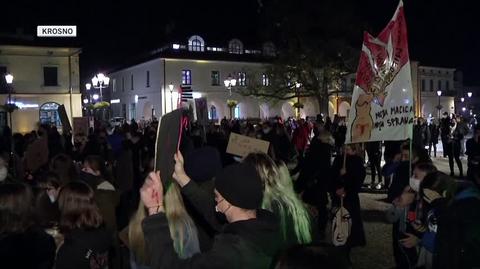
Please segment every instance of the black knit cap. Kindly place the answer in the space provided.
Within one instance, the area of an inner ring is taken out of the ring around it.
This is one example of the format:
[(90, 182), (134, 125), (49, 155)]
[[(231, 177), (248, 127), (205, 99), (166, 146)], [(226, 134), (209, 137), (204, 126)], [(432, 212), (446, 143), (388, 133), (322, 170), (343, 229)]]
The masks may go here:
[(260, 207), (263, 199), (263, 190), (261, 178), (253, 165), (245, 163), (240, 163), (227, 166), (217, 174), (215, 182), (215, 188), (230, 204), (243, 209), (256, 209)]

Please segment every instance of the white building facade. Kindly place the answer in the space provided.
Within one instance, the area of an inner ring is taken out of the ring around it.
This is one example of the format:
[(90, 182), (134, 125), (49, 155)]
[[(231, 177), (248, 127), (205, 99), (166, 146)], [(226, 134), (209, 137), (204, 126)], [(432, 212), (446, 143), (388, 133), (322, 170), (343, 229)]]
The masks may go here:
[(419, 66), (418, 69), (419, 82), (418, 89), (421, 93), (421, 117), (437, 117), (445, 112), (450, 113), (455, 113), (455, 97), (457, 96), (456, 92), (454, 75), (456, 70), (452, 68), (448, 68), (425, 66)]
[[(230, 109), (227, 104), (227, 100), (236, 100), (237, 106), (231, 110), (233, 118), (257, 118), (262, 119), (278, 116), (285, 118), (296, 116), (293, 105), (296, 100), (292, 100), (273, 102), (264, 101), (251, 96), (244, 96), (238, 93), (239, 88), (247, 86), (253, 79), (267, 87), (269, 79), (261, 73), (269, 63), (263, 60), (274, 55), (274, 46), (270, 43), (265, 43), (262, 50), (251, 50), (245, 49), (241, 41), (233, 38), (226, 47), (211, 47), (206, 45), (204, 40), (199, 36), (192, 36), (186, 45), (178, 44), (171, 44), (167, 49), (170, 53), (161, 52), (149, 59), (108, 74), (111, 79), (109, 88), (110, 100), (112, 111), (113, 117), (123, 117), (129, 120), (148, 120), (155, 116), (157, 118), (177, 107), (180, 87), (188, 87), (192, 89), (194, 98), (205, 97), (207, 101), (209, 118), (214, 121), (224, 118), (230, 118)], [(302, 99), (304, 107), (301, 111), (301, 116), (315, 116), (319, 110), (316, 100)], [(236, 78), (236, 85), (229, 91), (224, 84), (224, 80), (229, 78)], [(189, 104), (194, 106), (193, 100), (188, 100)], [(170, 85), (174, 86), (170, 92)]]
[[(0, 104), (7, 104), (9, 92), (11, 90), (11, 100), (20, 108), (12, 113), (12, 124), (8, 119), (7, 113), (4, 109), (0, 109), (0, 126), (13, 124), (13, 132), (25, 133), (37, 129), (39, 123), (51, 124), (61, 128), (61, 122), (57, 111), (58, 105), (64, 105), (71, 123), (73, 117), (82, 117), (82, 104), (80, 91), (79, 60), (80, 49), (76, 48), (42, 47), (10, 45), (0, 45)], [(4, 77), (7, 73), (13, 75), (14, 79), (12, 85), (7, 85)]]

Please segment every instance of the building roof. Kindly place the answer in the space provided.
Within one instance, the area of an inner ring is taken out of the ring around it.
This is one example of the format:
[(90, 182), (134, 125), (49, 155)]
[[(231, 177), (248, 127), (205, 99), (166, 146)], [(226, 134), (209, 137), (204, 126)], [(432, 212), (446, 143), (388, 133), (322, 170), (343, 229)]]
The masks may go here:
[(81, 49), (77, 41), (71, 38), (41, 38), (29, 35), (16, 34), (12, 35), (8, 34), (0, 34), (0, 54), (28, 55), (37, 56), (43, 55), (58, 56), (69, 56), (81, 53)]

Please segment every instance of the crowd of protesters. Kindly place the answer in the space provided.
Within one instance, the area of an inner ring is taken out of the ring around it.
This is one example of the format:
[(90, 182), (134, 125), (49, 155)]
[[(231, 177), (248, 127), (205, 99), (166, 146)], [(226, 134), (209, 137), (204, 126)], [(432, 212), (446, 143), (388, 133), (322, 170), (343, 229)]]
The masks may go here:
[[(350, 250), (367, 244), (362, 218), (359, 195), (364, 185), (368, 170), (371, 176), (371, 187), (386, 190), (392, 207), (386, 213), (388, 221), (392, 223), (392, 238), (396, 267), (401, 268), (474, 268), (480, 266), (480, 260), (476, 254), (480, 253), (480, 166), (480, 128), (474, 128), (473, 137), (462, 147), (467, 131), (460, 120), (445, 116), (439, 124), (418, 119), (414, 127), (412, 142), (392, 141), (345, 145), (347, 129), (344, 117), (336, 117), (332, 120), (320, 116), (298, 120), (277, 118), (261, 121), (222, 120), (219, 125), (199, 126), (191, 122), (182, 131), (180, 150), (171, 158), (174, 169), (172, 183), (164, 179), (170, 176), (153, 171), (156, 153), (157, 121), (138, 124), (133, 120), (121, 126), (101, 125), (83, 135), (60, 134), (56, 127), (44, 125), (28, 134), (12, 134), (6, 126), (0, 139), (0, 257), (4, 268), (351, 268)], [(231, 132), (270, 142), (268, 154), (255, 152), (241, 158), (225, 153)], [(351, 225), (347, 241), (342, 247), (333, 247), (326, 231), (335, 209), (341, 206), (348, 210)], [(452, 172), (449, 176), (437, 171), (430, 158), (432, 145), (434, 157), (439, 136), (449, 159)], [(468, 156), (467, 180), (463, 180), (463, 172), (459, 156), (463, 152)], [(452, 178), (454, 159), (459, 167), (460, 178)]]

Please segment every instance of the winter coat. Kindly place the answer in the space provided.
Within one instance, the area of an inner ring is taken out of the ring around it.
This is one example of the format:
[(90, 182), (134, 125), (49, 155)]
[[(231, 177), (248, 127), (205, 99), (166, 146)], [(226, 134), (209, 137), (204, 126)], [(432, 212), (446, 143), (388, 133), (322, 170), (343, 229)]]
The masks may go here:
[(248, 220), (230, 223), (221, 228), (215, 220), (214, 201), (193, 182), (191, 182), (182, 188), (182, 192), (187, 198), (217, 230), (222, 231), (216, 236), (211, 250), (203, 253), (199, 253), (187, 259), (180, 259), (175, 252), (169, 230), (168, 222), (164, 213), (160, 213), (146, 218), (142, 223), (147, 250), (151, 258), (151, 268), (241, 268), (269, 268), (273, 261), (274, 256), (281, 246), (279, 232), (278, 221), (271, 212), (263, 210), (257, 210), (257, 218)]
[(57, 254), (56, 269), (61, 269), (65, 268), (72, 269), (93, 269), (108, 268), (109, 254), (109, 249), (111, 245), (112, 238), (103, 228), (97, 228), (99, 229), (81, 230), (74, 230), (67, 233), (63, 243), (59, 249)]
[(480, 252), (480, 191), (473, 186), (469, 186), (460, 190), (456, 195), (454, 199), (448, 206), (441, 218), (438, 221), (438, 225), (437, 236), (435, 242), (435, 253), (433, 259), (434, 268), (480, 268), (480, 260), (478, 256)]
[[(410, 173), (410, 162), (408, 161), (403, 161), (399, 163), (398, 162), (398, 166), (396, 167), (390, 187), (388, 189), (387, 201), (392, 203), (394, 199), (400, 196), (403, 192), (405, 188), (405, 187), (409, 185)], [(395, 166), (396, 164), (392, 164), (392, 166)]]
[(431, 137), (430, 142), (432, 144), (436, 144), (438, 143), (439, 135), (439, 130), (438, 126), (434, 124), (430, 124), (429, 127)]
[(298, 178), (295, 182), (295, 188), (298, 193), (304, 191), (303, 199), (306, 202), (313, 205), (323, 204), (321, 205), (326, 205), (328, 201), (327, 198), (328, 187), (331, 181), (331, 166), (332, 146), (322, 142), (318, 139), (314, 139), (311, 144), (307, 153)]
[(361, 217), (361, 212), (359, 194), (360, 191), (366, 176), (366, 171), (363, 163), (363, 159), (357, 156), (347, 156), (346, 163), (346, 175), (340, 175), (340, 171), (343, 166), (344, 157), (341, 155), (336, 157), (332, 166), (333, 175), (332, 190), (332, 205), (338, 207), (340, 204), (340, 198), (335, 193), (336, 190), (340, 188), (344, 188), (346, 195), (344, 199), (344, 207), (349, 211), (352, 222), (351, 233), (347, 241), (347, 246), (351, 247), (360, 246), (365, 246), (366, 244), (365, 234)]
[(0, 252), (1, 268), (18, 268), (27, 269), (31, 268), (46, 269), (52, 268), (55, 257), (55, 250), (56, 248), (54, 239), (42, 230), (34, 228), (22, 233), (18, 233), (0, 234)]

